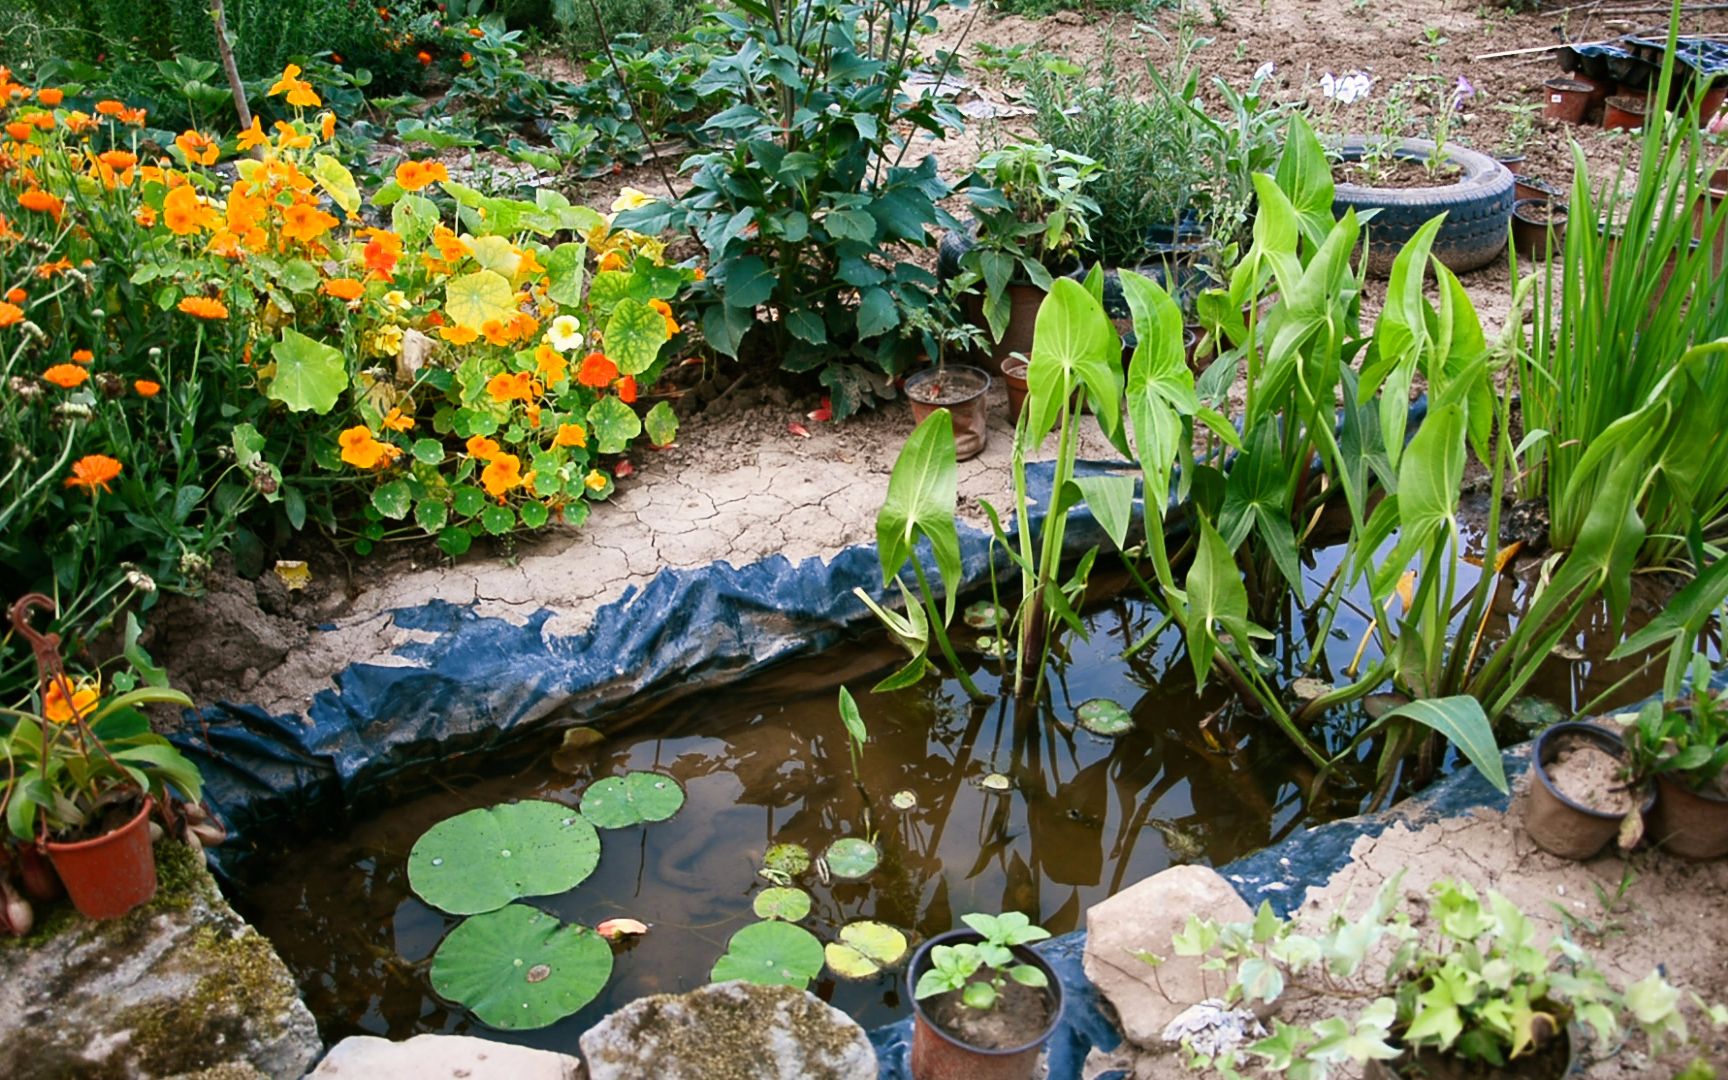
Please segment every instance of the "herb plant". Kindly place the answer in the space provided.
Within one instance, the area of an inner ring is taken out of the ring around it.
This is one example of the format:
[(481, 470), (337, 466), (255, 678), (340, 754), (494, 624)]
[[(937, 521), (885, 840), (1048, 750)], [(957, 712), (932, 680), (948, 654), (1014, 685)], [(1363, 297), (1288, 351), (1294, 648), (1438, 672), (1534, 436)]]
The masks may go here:
[(969, 1008), (987, 1010), (997, 1003), (1009, 979), (1025, 987), (1042, 988), (1049, 984), (1044, 972), (1033, 965), (1016, 962), (1012, 948), (1048, 938), (1050, 932), (1031, 924), (1027, 916), (1018, 912), (1008, 912), (998, 916), (973, 913), (962, 916), (961, 921), (984, 937), (981, 942), (934, 946), (931, 953), (932, 967), (920, 976), (914, 990), (915, 997), (919, 1000), (954, 991), (960, 992), (962, 1002)]

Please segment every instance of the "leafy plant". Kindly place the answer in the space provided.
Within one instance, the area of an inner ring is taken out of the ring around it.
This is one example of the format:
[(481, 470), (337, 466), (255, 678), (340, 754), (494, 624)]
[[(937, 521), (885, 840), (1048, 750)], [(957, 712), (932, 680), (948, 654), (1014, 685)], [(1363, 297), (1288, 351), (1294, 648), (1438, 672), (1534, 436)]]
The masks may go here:
[(914, 992), (920, 1001), (943, 993), (959, 992), (964, 1006), (986, 1011), (996, 1005), (1008, 980), (1031, 988), (1043, 988), (1049, 984), (1044, 972), (1034, 965), (1017, 962), (1012, 948), (1048, 938), (1050, 932), (1031, 924), (1027, 916), (1018, 912), (1008, 912), (998, 916), (974, 913), (962, 916), (962, 921), (982, 936), (983, 941), (953, 945), (937, 945), (931, 951), (932, 966), (919, 977)]

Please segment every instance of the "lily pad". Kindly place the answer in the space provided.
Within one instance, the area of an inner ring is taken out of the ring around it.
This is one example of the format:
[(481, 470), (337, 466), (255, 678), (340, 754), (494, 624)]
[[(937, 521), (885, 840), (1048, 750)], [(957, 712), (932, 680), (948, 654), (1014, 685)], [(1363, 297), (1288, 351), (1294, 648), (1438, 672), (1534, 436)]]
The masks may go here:
[(1006, 775), (999, 773), (991, 773), (979, 780), (979, 786), (986, 790), (997, 793), (1005, 793), (1011, 790), (1012, 784), (1010, 780)]
[(643, 823), (664, 821), (672, 817), (684, 803), (684, 792), (676, 780), (663, 774), (648, 772), (631, 772), (622, 777), (609, 777), (595, 782), (586, 789), (581, 800), (581, 811), (596, 827), (611, 829), (628, 827)]
[(1123, 706), (1113, 700), (1100, 698), (1090, 700), (1080, 705), (1076, 713), (1076, 718), (1081, 727), (1095, 734), (1106, 737), (1117, 737), (1134, 729), (1133, 718)]
[(984, 635), (976, 639), (976, 647), (982, 655), (992, 659), (1006, 659), (1013, 655), (1013, 643), (1006, 637)]
[(524, 1030), (544, 1027), (574, 1013), (597, 997), (611, 975), (613, 963), (611, 947), (598, 933), (584, 926), (566, 923), (524, 904), (514, 904), (467, 919), (453, 930), (440, 945), (431, 963), (431, 984), (442, 997), (465, 1006), (486, 1025), (507, 1030)]
[(1293, 681), (1290, 686), (1291, 692), (1296, 700), (1305, 704), (1316, 700), (1326, 694), (1332, 692), (1334, 688), (1331, 683), (1324, 680), (1310, 677), (1303, 677)]
[(995, 629), (1005, 626), (1009, 620), (1009, 614), (1007, 610), (989, 601), (979, 601), (970, 605), (964, 610), (963, 617), (966, 625), (976, 630)]
[(801, 889), (789, 887), (771, 887), (756, 896), (753, 902), (753, 910), (757, 917), (764, 920), (777, 919), (793, 922), (801, 920), (809, 914), (812, 904), (809, 894)]
[(785, 884), (811, 867), (811, 857), (807, 849), (796, 843), (782, 843), (770, 847), (765, 854), (761, 875), (778, 884)]
[(909, 944), (900, 930), (883, 923), (865, 920), (848, 924), (839, 931), (839, 941), (827, 944), (823, 951), (829, 968), (842, 977), (852, 979), (869, 978), (899, 962), (905, 955)]
[(909, 811), (917, 806), (917, 794), (909, 789), (896, 792), (891, 798), (890, 803), (894, 809), (902, 811)]
[(601, 844), (593, 825), (573, 808), (546, 801), (532, 800), (471, 810), (438, 823), (421, 836), (409, 854), (408, 871), (411, 887), (422, 900), (446, 912), (464, 915), (494, 911), (518, 898), (563, 893), (588, 877), (598, 865)]
[(718, 982), (739, 979), (761, 985), (786, 985), (804, 988), (820, 971), (824, 961), (822, 945), (815, 936), (805, 929), (784, 921), (771, 920), (751, 924), (738, 931), (729, 941), (727, 953), (721, 957), (712, 970), (711, 981)]
[(830, 871), (838, 879), (860, 879), (872, 872), (878, 864), (880, 856), (878, 849), (868, 841), (854, 836), (835, 840), (826, 850), (824, 857)]

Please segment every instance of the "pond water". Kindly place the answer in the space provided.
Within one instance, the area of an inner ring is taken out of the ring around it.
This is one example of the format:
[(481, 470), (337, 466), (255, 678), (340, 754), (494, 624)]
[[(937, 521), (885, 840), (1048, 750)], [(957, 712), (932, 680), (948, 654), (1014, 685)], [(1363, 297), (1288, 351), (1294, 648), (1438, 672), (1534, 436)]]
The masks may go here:
[[(952, 680), (880, 696), (867, 689), (904, 659), (880, 638), (868, 638), (728, 686), (684, 696), (635, 717), (561, 769), (553, 765), (556, 731), (512, 754), (448, 760), (414, 778), (407, 797), (333, 835), (306, 835), (257, 861), (266, 870), (242, 889), (236, 904), (275, 945), (298, 979), (327, 1041), (362, 1033), (391, 1037), (484, 1030), (477, 1020), (432, 993), (425, 968), (443, 936), (460, 921), (421, 903), (409, 890), (405, 866), (411, 845), (434, 823), (462, 811), (513, 799), (540, 798), (576, 805), (590, 781), (636, 769), (669, 773), (686, 788), (687, 804), (670, 822), (602, 832), (599, 870), (570, 893), (525, 901), (563, 919), (589, 925), (623, 915), (650, 923), (648, 934), (616, 944), (614, 975), (598, 1000), (549, 1029), (488, 1036), (575, 1053), (578, 1035), (606, 1013), (642, 995), (699, 987), (734, 931), (753, 921), (752, 896), (771, 884), (756, 873), (768, 846), (793, 841), (818, 852), (840, 836), (874, 836), (882, 851), (882, 864), (864, 881), (824, 884), (808, 873), (798, 881), (816, 900), (806, 925), (825, 941), (845, 922), (869, 917), (912, 931), (914, 940), (951, 929), (967, 911), (1023, 910), (1056, 934), (1079, 928), (1087, 907), (1177, 861), (1222, 865), (1310, 824), (1358, 811), (1355, 800), (1310, 806), (1304, 798), (1311, 771), (1279, 733), (1235, 716), (1216, 685), (1199, 696), (1178, 635), (1168, 634), (1130, 661), (1122, 651), (1157, 625), (1157, 609), (1126, 591), (1088, 611), (1089, 641), (1069, 641), (1044, 706), (1019, 709), (1006, 700), (975, 706)], [(1597, 619), (1547, 665), (1534, 692), (1564, 705), (1580, 704), (1627, 669), (1588, 660), (1609, 637)], [(905, 1016), (908, 1004), (897, 973), (862, 982), (837, 981), (826, 973), (812, 989), (869, 1027)], [(1094, 697), (1116, 700), (1132, 713), (1134, 729), (1116, 740), (1092, 735), (1072, 723), (1077, 705)], [(842, 682), (856, 695), (870, 735), (856, 775), (834, 700)], [(1346, 611), (1326, 649), (1335, 669), (1347, 663), (1368, 624)], [(974, 674), (988, 690), (998, 684), (994, 667), (975, 656)], [(1322, 582), (1334, 566), (1322, 552), (1311, 572)], [(982, 784), (997, 772), (1009, 780), (1003, 793)], [(911, 792), (917, 804), (899, 811), (891, 800)], [(1643, 682), (1623, 690), (1623, 701), (1649, 691)]]

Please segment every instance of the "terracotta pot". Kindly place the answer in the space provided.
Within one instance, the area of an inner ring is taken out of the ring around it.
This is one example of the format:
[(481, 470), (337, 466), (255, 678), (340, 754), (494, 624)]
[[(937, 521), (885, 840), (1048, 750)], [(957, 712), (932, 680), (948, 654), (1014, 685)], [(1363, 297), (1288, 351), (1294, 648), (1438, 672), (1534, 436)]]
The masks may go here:
[(1586, 117), (1590, 109), (1597, 107), (1616, 91), (1616, 83), (1610, 78), (1597, 78), (1584, 74), (1579, 73), (1571, 76), (1573, 80), (1589, 87)]
[(1713, 191), (1722, 191), (1728, 188), (1728, 165), (1714, 169), (1710, 177), (1709, 186)]
[[(1728, 177), (1723, 182), (1700, 194), (1693, 207), (1694, 229), (1694, 239), (1701, 242), (1705, 238), (1708, 222), (1720, 215), (1720, 208), (1723, 202), (1728, 199)], [(1712, 268), (1720, 275), (1728, 267), (1728, 220), (1717, 230), (1713, 244)]]
[(1574, 124), (1582, 123), (1591, 100), (1590, 96), (1594, 88), (1591, 84), (1576, 79), (1556, 78), (1544, 82), (1545, 95), (1544, 118)]
[(1541, 179), (1533, 176), (1514, 174), (1515, 200), (1540, 199), (1557, 199), (1559, 195), (1558, 189)]
[(1666, 851), (1683, 858), (1699, 860), (1716, 858), (1728, 853), (1728, 798), (1694, 791), (1668, 774), (1658, 774), (1655, 809), (1648, 815), (1647, 834)]
[(1545, 259), (1560, 248), (1567, 216), (1567, 206), (1552, 199), (1519, 199), (1513, 206), (1512, 235), (1513, 245), (1520, 255), (1533, 259)]
[[(1525, 804), (1525, 828), (1533, 840), (1546, 851), (1564, 858), (1583, 861), (1597, 854), (1618, 832), (1623, 816), (1597, 810), (1574, 801), (1555, 788), (1546, 767), (1554, 762), (1567, 740), (1578, 740), (1592, 743), (1624, 764), (1628, 758), (1622, 738), (1616, 733), (1588, 723), (1569, 722), (1552, 725), (1538, 736), (1533, 750), (1530, 769), (1533, 777)], [(1655, 798), (1653, 792), (1644, 798), (1643, 811), (1647, 813)]]
[(968, 460), (982, 452), (988, 440), (988, 406), (991, 377), (984, 371), (972, 366), (948, 364), (945, 368), (927, 368), (907, 377), (905, 391), (916, 422), (920, 423), (938, 409), (947, 409), (952, 415), (957, 460)]
[(1012, 948), (1017, 961), (1035, 966), (1045, 973), (1051, 998), (1048, 1024), (1022, 1045), (994, 1051), (971, 1046), (938, 1026), (925, 1011), (924, 1004), (916, 998), (915, 990), (918, 978), (933, 965), (932, 950), (937, 946), (981, 942), (982, 936), (965, 928), (938, 935), (925, 942), (915, 954), (907, 971), (908, 998), (913, 1002), (915, 1024), (909, 1065), (914, 1080), (1028, 1080), (1035, 1075), (1042, 1049), (1061, 1021), (1064, 995), (1055, 972), (1036, 952), (1022, 945)]
[[(1037, 312), (1046, 295), (1045, 291), (1029, 284), (1014, 284), (1009, 286), (1010, 316), (1001, 340), (994, 343), (987, 354), (986, 366), (995, 367), (1015, 352), (1027, 357), (1031, 356)], [(987, 323), (983, 316), (983, 300), (976, 291), (966, 294), (963, 303), (967, 318), (988, 333)]]
[(148, 797), (135, 817), (121, 827), (94, 839), (66, 844), (50, 842), (46, 845), (49, 857), (78, 912), (91, 919), (111, 919), (121, 917), (154, 897), (158, 885), (155, 865), (147, 821), (154, 801)]
[(1618, 95), (1608, 99), (1604, 104), (1604, 114), (1602, 126), (1606, 129), (1634, 129), (1643, 127), (1649, 103), (1648, 98), (1631, 95)]
[(1705, 94), (1700, 104), (1699, 117), (1701, 127), (1706, 127), (1721, 109), (1728, 96), (1728, 82), (1719, 76), (1717, 80)]
[(1010, 407), (1011, 420), (1017, 425), (1022, 410), (1029, 391), (1027, 380), (1028, 364), (1025, 360), (1011, 357), (1002, 361), (999, 369), (1006, 385)]

